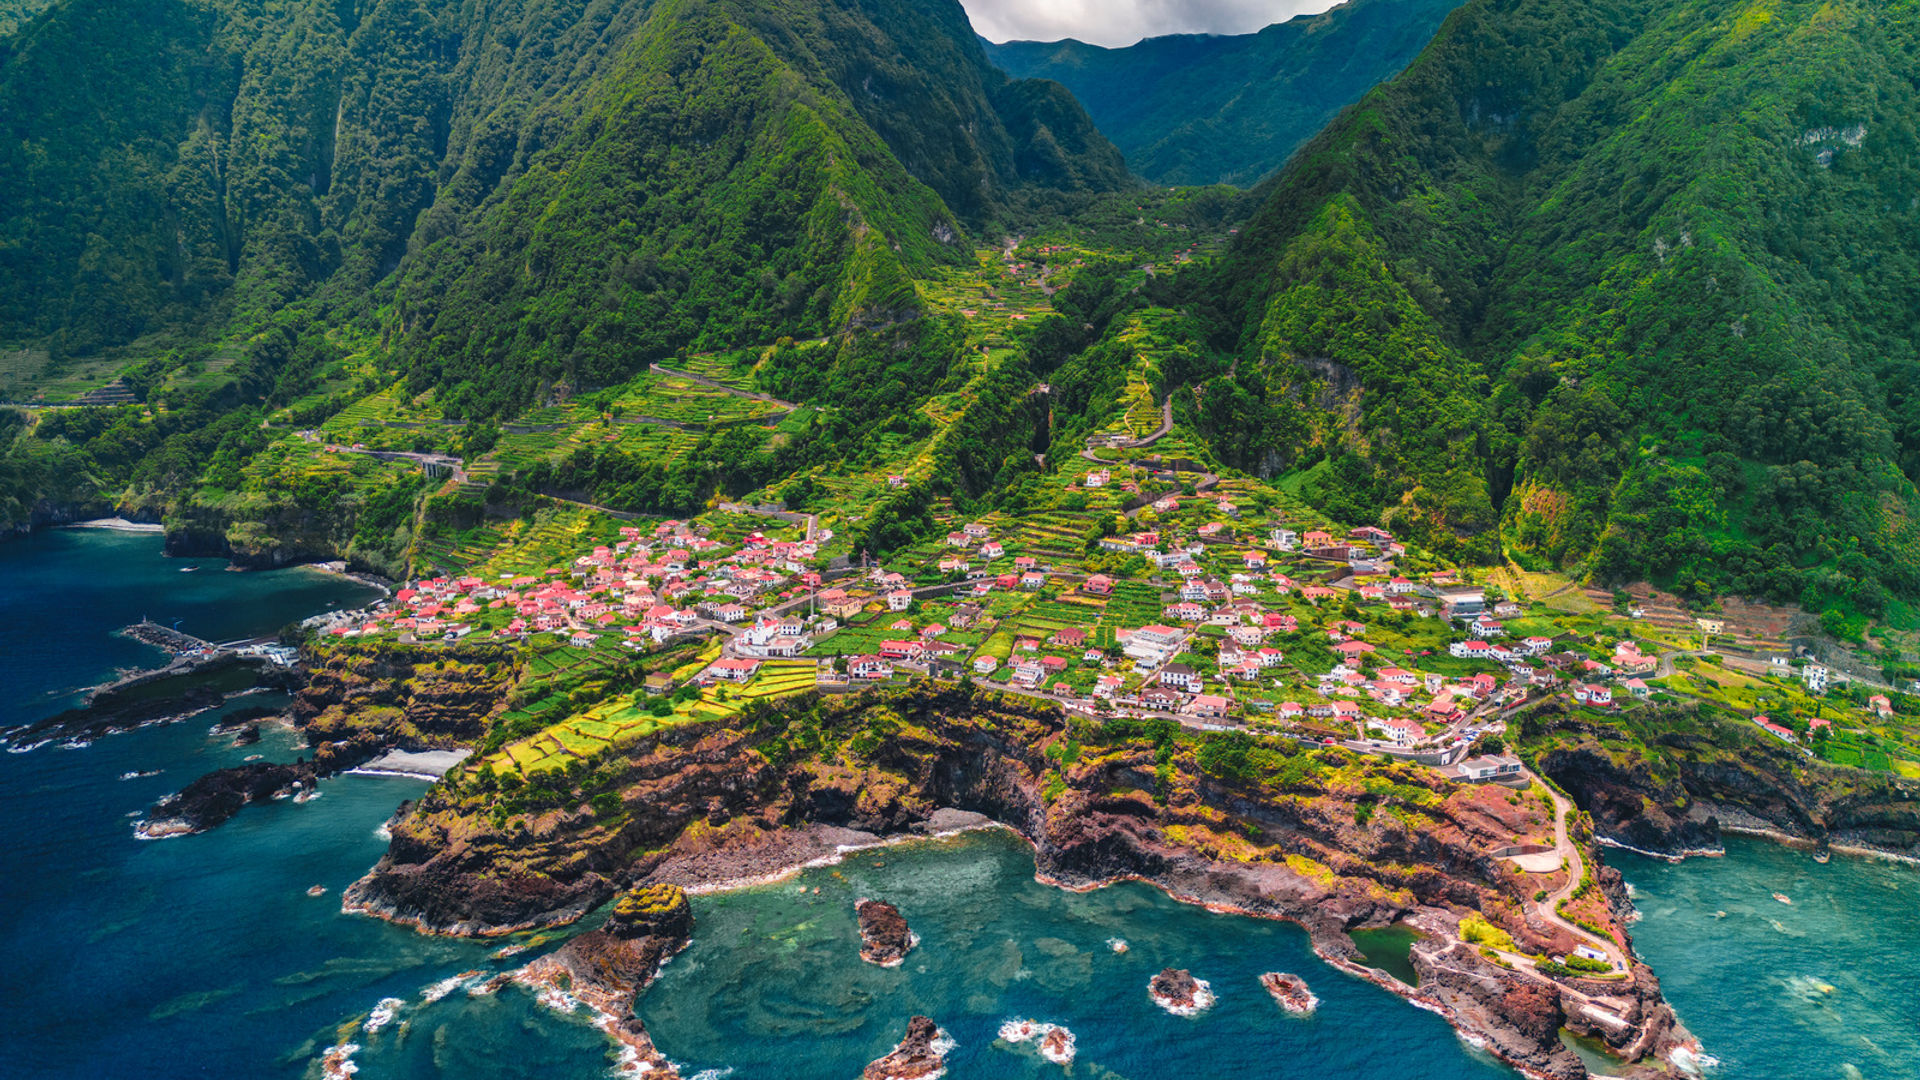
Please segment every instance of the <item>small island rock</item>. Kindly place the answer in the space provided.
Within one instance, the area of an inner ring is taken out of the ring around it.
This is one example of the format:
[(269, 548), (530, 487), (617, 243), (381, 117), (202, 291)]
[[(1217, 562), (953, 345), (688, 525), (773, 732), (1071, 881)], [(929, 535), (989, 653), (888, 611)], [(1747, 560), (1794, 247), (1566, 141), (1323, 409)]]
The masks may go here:
[(884, 967), (893, 967), (902, 964), (907, 954), (918, 942), (917, 935), (912, 933), (905, 919), (894, 905), (880, 901), (861, 899), (856, 904), (862, 941), (861, 956), (863, 960)]
[(909, 1021), (907, 1033), (892, 1053), (869, 1064), (862, 1073), (862, 1080), (936, 1080), (946, 1074), (945, 1058), (953, 1043), (928, 1016), (915, 1016)]
[(1168, 1012), (1178, 1016), (1192, 1016), (1210, 1007), (1215, 999), (1207, 982), (1193, 977), (1187, 970), (1167, 968), (1149, 981), (1149, 994), (1153, 1001)]
[(1289, 973), (1267, 973), (1260, 976), (1260, 982), (1286, 1011), (1294, 1015), (1308, 1015), (1317, 1008), (1318, 998), (1312, 993), (1304, 979)]

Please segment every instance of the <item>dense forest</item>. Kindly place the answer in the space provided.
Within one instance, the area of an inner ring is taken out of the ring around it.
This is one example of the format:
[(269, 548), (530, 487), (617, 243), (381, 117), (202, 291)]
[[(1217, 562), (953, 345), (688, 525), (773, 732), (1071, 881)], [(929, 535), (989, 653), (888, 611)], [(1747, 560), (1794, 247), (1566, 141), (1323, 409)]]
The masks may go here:
[[(804, 504), (813, 476), (914, 447), (934, 475), (875, 508), (874, 537), (911, 533), (929, 498), (1018, 510), (1045, 461), (1060, 462), (1121, 409), (1168, 406), (1202, 458), (1270, 478), (1346, 523), (1382, 522), (1453, 558), (1568, 568), (1610, 583), (1649, 577), (1695, 600), (1736, 592), (1869, 617), (1920, 596), (1920, 363), (1912, 331), (1920, 300), (1920, 76), (1914, 0), (1470, 0), (1401, 73), (1358, 99), (1256, 189), (1145, 190), (1065, 88), (999, 71), (955, 0), (650, 0), (300, 3), (62, 0), (0, 41), (0, 366), (52, 379), (95, 366), (122, 396), (104, 409), (0, 417), (0, 510), (7, 525), (102, 502), (161, 509), (229, 538), (297, 519), (321, 549), (349, 544), (387, 560), (404, 548), (403, 491), (252, 467), (282, 435), (380, 395), (428, 410), (456, 451), (483, 454), (508, 419), (618, 386), (669, 357), (750, 354), (757, 389), (821, 406), (761, 446), (715, 427), (674, 460), (603, 444), (502, 471), (503, 498), (564, 489), (632, 509), (682, 512), (715, 497), (781, 487)], [(1372, 77), (1312, 55), (1345, 34), (1384, 75), (1441, 10), (1419, 5), (1388, 35), (1389, 0), (1369, 0), (1241, 40), (1171, 40), (1106, 55), (1063, 44), (1028, 59), (1078, 69), (1099, 109), (1134, 91), (1122, 141), (1145, 147), (1193, 140), (1242, 163), (1141, 152), (1148, 175), (1257, 177), (1259, 102), (1313, 70), (1327, 110)], [(987, 350), (929, 289), (1028, 236), (1127, 237), (1128, 259), (1082, 259), (1039, 316)], [(1212, 134), (1183, 129), (1154, 94), (1212, 102), (1237, 76), (1209, 48), (1269, 51), (1274, 76), (1211, 112)], [(1224, 251), (1180, 250), (1172, 238), (1233, 233)]]
[(1151, 38), (1124, 48), (1104, 48), (1077, 41), (988, 43), (987, 54), (1000, 67), (1017, 77), (1055, 80), (1074, 93), (1139, 176), (1161, 184), (1253, 184), (1277, 168), (1342, 109), (1403, 68), (1421, 51), (1458, 0), (1348, 0), (1326, 12), (1303, 16), (1245, 35), (1179, 35)]
[(245, 337), (302, 303), (309, 318), (375, 321), (422, 383), (447, 383), (455, 407), (484, 414), (531, 401), (544, 381), (607, 380), (675, 347), (897, 319), (911, 303), (906, 275), (966, 251), (958, 241), (1030, 195), (1112, 190), (1131, 184), (1120, 156), (1057, 85), (1013, 82), (990, 65), (954, 0), (793, 5), (764, 0), (515, 1), (454, 7), (407, 0), (338, 5), (163, 1), (131, 9), (105, 0), (66, 0), (0, 51), (0, 279), (0, 342), (38, 341), (58, 355), (83, 355), (167, 329)]
[(1215, 304), (1240, 356), (1264, 362), (1254, 395), (1279, 406), (1306, 398), (1346, 404), (1322, 416), (1316, 476), (1343, 468), (1342, 488), (1378, 493), (1367, 514), (1495, 551), (1529, 564), (1586, 564), (1604, 581), (1651, 575), (1698, 599), (1725, 590), (1878, 613), (1892, 596), (1920, 592), (1913, 476), (1920, 464), (1914, 313), (1920, 304), (1920, 162), (1915, 3), (1749, 3), (1742, 0), (1475, 0), (1456, 13), (1410, 69), (1345, 112), (1264, 189), (1265, 203), (1200, 299)]

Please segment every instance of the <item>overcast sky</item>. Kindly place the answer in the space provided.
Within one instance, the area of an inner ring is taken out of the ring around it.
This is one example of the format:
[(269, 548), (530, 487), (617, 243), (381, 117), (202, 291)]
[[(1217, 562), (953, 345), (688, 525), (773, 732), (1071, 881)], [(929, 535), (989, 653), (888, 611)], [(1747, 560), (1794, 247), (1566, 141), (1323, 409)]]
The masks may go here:
[(1332, 7), (1338, 0), (962, 0), (978, 33), (992, 41), (1027, 40), (1049, 41), (1070, 37), (1098, 45), (1115, 46), (1129, 45), (1144, 37), (1176, 33), (1213, 33), (1234, 34), (1251, 32), (1301, 13), (1316, 13)]

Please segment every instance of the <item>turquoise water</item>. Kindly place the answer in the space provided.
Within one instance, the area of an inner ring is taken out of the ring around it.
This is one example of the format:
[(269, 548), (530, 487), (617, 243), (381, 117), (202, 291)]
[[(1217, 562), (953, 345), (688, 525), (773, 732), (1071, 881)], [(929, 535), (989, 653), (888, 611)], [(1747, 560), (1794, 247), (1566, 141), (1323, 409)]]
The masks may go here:
[[(1693, 859), (1676, 865), (1619, 853), (1608, 854), (1634, 887), (1642, 920), (1633, 928), (1637, 949), (1661, 977), (1665, 994), (1707, 1051), (1723, 1061), (1719, 1076), (1760, 1080), (1909, 1080), (1920, 1075), (1920, 867), (1839, 855), (1823, 866), (1807, 854), (1754, 838), (1728, 837), (1725, 858)], [(1791, 906), (1772, 899), (1776, 892), (1790, 897)]]
[[(1304, 932), (1290, 924), (1214, 914), (1174, 902), (1148, 886), (1130, 883), (1076, 895), (1035, 883), (1031, 850), (1007, 833), (996, 831), (851, 855), (837, 867), (806, 871), (797, 882), (695, 899), (696, 942), (667, 967), (639, 1009), (664, 1054), (697, 1070), (733, 1068), (736, 1076), (820, 1080), (849, 1077), (892, 1047), (915, 1012), (933, 1017), (959, 1043), (948, 1060), (954, 1077), (1060, 1077), (1062, 1069), (996, 1038), (1007, 1019), (1031, 1019), (1066, 1025), (1078, 1038), (1074, 1077), (1330, 1077), (1456, 1080), (1514, 1075), (1465, 1047), (1442, 1020), (1373, 985), (1338, 972), (1314, 957)], [(922, 940), (901, 967), (885, 970), (859, 961), (854, 901), (862, 896), (883, 898), (898, 905)], [(1210, 984), (1219, 1002), (1197, 1018), (1174, 1018), (1148, 1000), (1146, 982), (1163, 967), (1187, 968)], [(1278, 970), (1303, 975), (1323, 1002), (1311, 1019), (1289, 1018), (1257, 982), (1259, 974)], [(1108, 940), (1124, 939), (1129, 949), (1116, 954)]]
[[(356, 1080), (567, 1080), (605, 1077), (616, 1059), (584, 1016), (560, 1016), (514, 988), (475, 997), (472, 978), (430, 1004), (423, 991), (465, 971), (506, 972), (488, 944), (437, 939), (339, 912), (338, 894), (384, 851), (379, 826), (422, 782), (350, 776), (325, 782), (320, 800), (251, 807), (211, 834), (149, 844), (132, 839), (130, 816), (199, 774), (256, 753), (287, 760), (297, 753), (290, 734), (271, 730), (260, 745), (237, 751), (203, 719), (99, 740), (92, 748), (0, 755), (0, 827), (9, 857), (0, 876), (0, 933), (8, 945), (9, 978), (0, 981), (0, 1076), (54, 1080), (318, 1077), (318, 1056), (346, 1036), (359, 1045)], [(1514, 1075), (1462, 1045), (1441, 1020), (1317, 961), (1297, 927), (1186, 908), (1139, 884), (1072, 895), (1034, 883), (1031, 853), (1007, 834), (987, 833), (860, 854), (782, 885), (695, 898), (696, 938), (640, 1003), (661, 1049), (688, 1069), (770, 1080), (845, 1079), (892, 1046), (912, 1013), (931, 1015), (959, 1041), (951, 1059), (955, 1078), (1068, 1075), (995, 1038), (1002, 1021), (1022, 1017), (1068, 1025), (1079, 1039), (1072, 1075), (1089, 1078), (1338, 1077), (1344, 1080), (1476, 1080)], [(1920, 871), (1841, 857), (1825, 867), (1774, 845), (1734, 840), (1729, 858), (1672, 865), (1620, 856), (1646, 916), (1637, 937), (1683, 1017), (1734, 1079), (1919, 1077)], [(159, 654), (107, 634), (144, 613), (210, 639), (245, 637), (368, 594), (352, 583), (307, 572), (226, 574), (215, 559), (184, 575), (153, 537), (64, 532), (0, 547), (0, 721), (44, 717), (117, 666), (152, 664)], [(897, 902), (923, 939), (904, 966), (886, 971), (858, 962), (853, 900), (866, 895)], [(1185, 967), (1212, 984), (1220, 1003), (1198, 1019), (1171, 1018), (1147, 1001), (1145, 981), (1163, 966)], [(1253, 980), (1268, 969), (1302, 973), (1324, 1001), (1313, 1019), (1286, 1018)], [(385, 997), (402, 1002), (391, 1025), (370, 1034), (358, 1022)], [(121, 773), (151, 767), (162, 775), (122, 782)], [(1369, 943), (1386, 960), (1398, 942)]]

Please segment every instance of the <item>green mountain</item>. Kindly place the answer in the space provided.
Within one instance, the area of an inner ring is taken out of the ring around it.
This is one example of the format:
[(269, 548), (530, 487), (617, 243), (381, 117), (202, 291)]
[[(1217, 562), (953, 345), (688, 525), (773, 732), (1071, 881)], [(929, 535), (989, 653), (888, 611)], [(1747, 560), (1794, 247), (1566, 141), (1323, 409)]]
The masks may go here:
[(0, 38), (10, 34), (48, 6), (46, 0), (0, 0)]
[(1055, 80), (1069, 88), (1123, 152), (1136, 174), (1163, 184), (1254, 183), (1284, 163), (1288, 156), (1342, 109), (1403, 68), (1425, 45), (1459, 0), (1350, 0), (1324, 13), (1297, 17), (1249, 35), (1178, 35), (1147, 39), (1127, 48), (1103, 48), (1078, 41), (989, 43), (985, 48), (992, 61), (1016, 77)]
[(1058, 86), (1011, 81), (989, 64), (954, 0), (793, 5), (767, 0), (637, 0), (589, 5), (543, 0), (453, 6), (398, 0), (342, 4), (164, 0), (134, 8), (97, 0), (66, 0), (0, 47), (0, 282), (0, 342), (45, 344), (57, 360), (162, 334), (247, 336), (305, 303), (308, 316), (372, 318), (422, 385), (446, 383), (455, 410), (484, 412), (527, 401), (546, 381), (606, 381), (677, 348), (816, 335), (849, 324), (900, 321), (910, 303), (906, 276), (968, 255), (960, 238), (1031, 194), (1112, 190), (1131, 184), (1119, 155)]
[[(1289, 163), (1205, 293), (1225, 314), (1221, 334), (1242, 356), (1235, 374), (1207, 384), (1201, 412), (1233, 457), (1293, 471), (1288, 483), (1357, 519), (1379, 516), (1459, 549), (1536, 565), (1586, 563), (1602, 581), (1651, 574), (1692, 598), (1731, 590), (1878, 614), (1893, 596), (1919, 595), (1920, 360), (1914, 334), (1920, 294), (1919, 4), (1718, 0), (1473, 0), (1404, 74), (1351, 108)], [(1298, 403), (1319, 405), (1303, 425)]]

